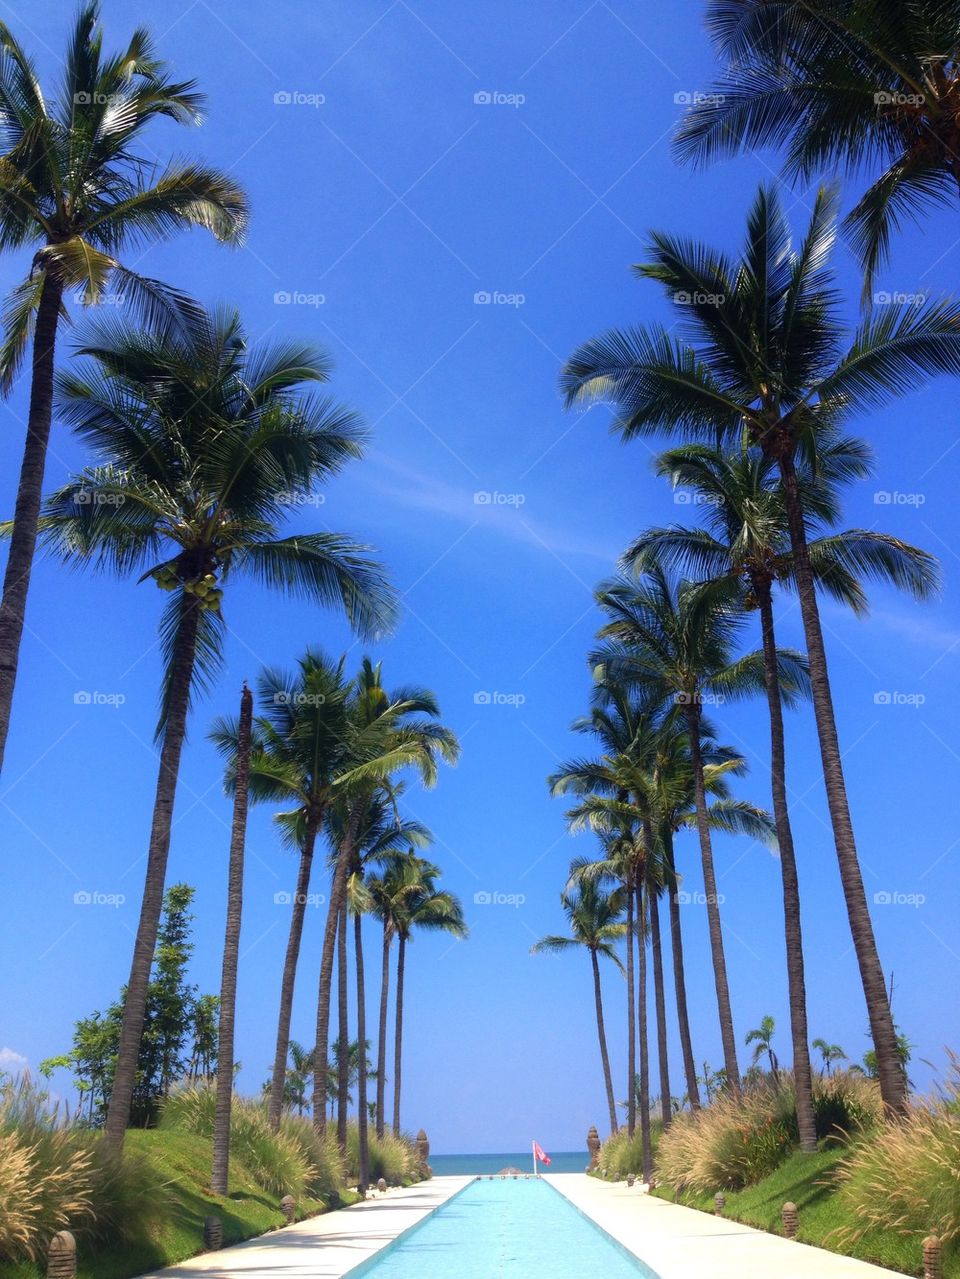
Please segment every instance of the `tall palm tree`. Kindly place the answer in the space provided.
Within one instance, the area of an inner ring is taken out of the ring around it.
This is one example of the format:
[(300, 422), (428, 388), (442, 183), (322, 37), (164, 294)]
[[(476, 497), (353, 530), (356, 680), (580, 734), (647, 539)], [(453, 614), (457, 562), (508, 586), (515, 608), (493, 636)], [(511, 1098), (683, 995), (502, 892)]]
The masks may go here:
[(623, 965), (617, 952), (617, 944), (624, 935), (625, 927), (622, 922), (623, 900), (621, 892), (605, 892), (595, 880), (584, 879), (573, 893), (567, 890), (561, 893), (561, 905), (570, 927), (570, 936), (549, 935), (537, 941), (531, 949), (531, 953), (556, 953), (580, 947), (586, 948), (590, 956), (593, 978), (598, 1037), (611, 1134), (618, 1132), (615, 1103), (604, 1019), (599, 957), (608, 958), (623, 973)]
[(397, 926), (398, 945), (396, 979), (393, 1096), (393, 1133), (399, 1137), (401, 1130), (401, 1105), (403, 1012), (406, 948), (417, 932), (442, 932), (458, 940), (466, 939), (468, 933), (461, 902), (452, 892), (437, 889), (435, 882), (440, 873), (438, 868), (418, 857), (411, 858), (412, 891), (401, 898), (398, 915)]
[[(657, 471), (694, 495), (705, 517), (702, 526), (692, 529), (679, 525), (646, 530), (624, 554), (624, 565), (636, 572), (655, 561), (714, 580), (740, 581), (746, 608), (757, 610), (761, 629), (765, 684), (771, 732), (771, 787), (781, 867), (794, 1075), (801, 1149), (812, 1154), (817, 1148), (808, 1037), (799, 881), (787, 796), (784, 723), (777, 665), (773, 598), (776, 585), (792, 585), (792, 558), (782, 491), (775, 482), (775, 466), (758, 448), (728, 453), (708, 445), (690, 444), (666, 451), (657, 461)], [(913, 573), (924, 574), (930, 557), (895, 538), (868, 529), (823, 533), (809, 542), (810, 565), (817, 586), (861, 614), (867, 607), (860, 579), (864, 575), (896, 584)], [(826, 438), (819, 442), (817, 457), (802, 475), (804, 515), (812, 533), (838, 520), (837, 484), (868, 474), (870, 456), (859, 441)]]
[(80, 368), (59, 376), (60, 414), (94, 450), (98, 462), (49, 498), (40, 526), (43, 539), (65, 558), (126, 574), (135, 572), (172, 595), (159, 626), (165, 668), (159, 725), (160, 761), (141, 910), (125, 1002), (116, 1074), (105, 1128), (108, 1144), (119, 1148), (128, 1121), (150, 969), (161, 907), (180, 761), (191, 698), (211, 680), (219, 664), (223, 634), (222, 585), (241, 575), (317, 603), (339, 607), (362, 634), (392, 622), (395, 602), (378, 566), (351, 539), (327, 532), (282, 536), (278, 527), (290, 511), (290, 494), (308, 494), (360, 452), (359, 428), (352, 413), (304, 393), (329, 375), (326, 360), (308, 347), (248, 348), (238, 315), (224, 312), (198, 319), (190, 335), (150, 335), (118, 325), (102, 327), (83, 348)]
[(400, 912), (406, 898), (414, 889), (418, 875), (408, 873), (407, 864), (413, 856), (412, 852), (390, 858), (380, 873), (368, 878), (366, 886), (370, 905), (370, 912), (382, 925), (381, 977), (378, 1028), (378, 1043), (375, 1118), (376, 1137), (382, 1138), (385, 1132), (386, 1066), (391, 947), (398, 931)]
[(184, 295), (123, 265), (117, 255), (167, 237), (188, 226), (203, 226), (222, 242), (239, 240), (247, 217), (246, 198), (241, 188), (222, 172), (196, 163), (173, 161), (159, 173), (144, 161), (144, 131), (159, 117), (185, 125), (199, 124), (203, 100), (193, 81), (175, 82), (155, 53), (148, 31), (137, 28), (126, 49), (113, 55), (103, 52), (98, 4), (84, 4), (77, 16), (65, 55), (62, 87), (51, 99), (43, 95), (31, 59), (5, 23), (0, 30), (0, 248), (33, 248), (30, 272), (7, 299), (0, 345), (0, 392), (8, 392), (32, 341), (31, 385), (26, 435), (0, 607), (0, 768), (4, 757), (39, 519), (52, 412), (56, 340), (60, 320), (66, 316), (69, 289), (86, 305), (97, 304), (111, 287), (125, 295), (146, 322), (171, 324), (189, 320), (196, 308)]
[[(705, 781), (703, 747), (703, 702), (715, 698), (734, 699), (755, 693), (763, 680), (762, 656), (755, 652), (734, 660), (733, 647), (742, 623), (742, 614), (736, 607), (736, 598), (724, 585), (675, 584), (661, 567), (654, 564), (639, 582), (617, 579), (600, 588), (596, 599), (609, 620), (598, 634), (608, 643), (590, 659), (617, 678), (630, 679), (651, 698), (666, 703), (672, 699), (685, 716), (691, 760), (694, 794), (717, 1001), (728, 1086), (738, 1092), (740, 1080), (724, 950)], [(784, 696), (804, 685), (805, 667), (798, 655), (783, 650), (777, 654)]]
[(812, 1042), (812, 1047), (820, 1052), (822, 1061), (821, 1074), (825, 1073), (830, 1076), (834, 1062), (848, 1059), (847, 1055), (840, 1045), (830, 1043), (822, 1038), (815, 1038)]
[[(343, 912), (352, 857), (350, 847), (371, 791), (407, 767), (413, 768), (426, 788), (436, 784), (439, 761), (455, 763), (459, 755), (459, 744), (453, 732), (437, 722), (440, 712), (434, 693), (420, 687), (403, 687), (390, 693), (383, 688), (380, 666), (365, 660), (356, 681), (350, 705), (349, 728), (349, 767), (338, 785), (356, 804), (347, 829), (347, 845), (335, 852), (330, 901), (326, 921), (320, 967), (317, 1013), (317, 1045), (326, 1044), (329, 1027), (330, 1001), (337, 928)], [(315, 1102), (322, 1098), (324, 1085), (319, 1069), (315, 1077)], [(324, 1122), (321, 1100), (319, 1127)], [(313, 1121), (318, 1124), (316, 1103)]]
[(785, 146), (788, 172), (806, 179), (816, 173), (869, 170), (871, 182), (846, 221), (866, 274), (865, 294), (870, 292), (874, 273), (886, 256), (891, 235), (904, 217), (916, 218), (926, 206), (955, 203), (960, 182), (960, 9), (954, 0), (840, 0), (800, 0), (772, 5), (763, 0), (710, 0), (706, 19), (725, 67), (714, 92), (699, 95), (680, 126), (674, 146), (681, 159), (703, 162), (768, 145)]
[(245, 683), (242, 691), (238, 725), (238, 745), (232, 781), (233, 809), (229, 861), (227, 907), (217, 1037), (217, 1076), (211, 1188), (215, 1194), (226, 1195), (228, 1191), (230, 1130), (234, 1069), (234, 1034), (238, 963), (243, 897), (243, 873), (248, 804), (253, 698)]
[[(823, 635), (807, 541), (799, 466), (819, 434), (835, 432), (845, 419), (891, 401), (943, 373), (960, 373), (960, 304), (948, 300), (889, 307), (862, 320), (848, 347), (828, 259), (836, 235), (835, 195), (821, 189), (805, 237), (795, 250), (777, 191), (761, 187), (750, 212), (743, 256), (736, 262), (709, 247), (657, 233), (651, 240), (649, 262), (635, 269), (641, 277), (658, 280), (685, 319), (683, 332), (675, 338), (659, 328), (614, 332), (584, 345), (568, 362), (562, 378), (569, 402), (607, 397), (618, 407), (617, 430), (625, 440), (657, 432), (741, 441), (761, 449), (775, 464), (783, 487), (795, 581), (801, 608), (827, 799), (849, 921), (865, 996), (884, 1102), (891, 1114), (901, 1112), (906, 1103), (906, 1085), (864, 888), (847, 795)], [(914, 572), (901, 584), (917, 596), (929, 593), (932, 585), (929, 572), (918, 578)]]
[[(357, 1035), (359, 1043), (366, 1041), (366, 1006), (362, 919), (371, 909), (371, 900), (364, 877), (372, 868), (390, 860), (392, 856), (411, 847), (425, 848), (431, 840), (430, 832), (421, 823), (400, 817), (396, 803), (403, 790), (402, 783), (386, 783), (370, 799), (356, 833), (347, 887), (348, 908), (354, 923), (354, 952), (356, 969)], [(365, 1054), (360, 1054), (357, 1080), (358, 1104), (358, 1188), (363, 1195), (369, 1182), (368, 1093), (368, 1066)], [(336, 803), (331, 813), (331, 825), (338, 821), (341, 827), (357, 801)]]

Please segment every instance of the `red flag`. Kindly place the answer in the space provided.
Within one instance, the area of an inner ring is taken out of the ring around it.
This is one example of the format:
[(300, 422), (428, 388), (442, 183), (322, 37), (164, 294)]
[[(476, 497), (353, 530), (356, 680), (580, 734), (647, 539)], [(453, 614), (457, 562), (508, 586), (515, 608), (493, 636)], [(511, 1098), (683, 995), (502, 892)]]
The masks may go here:
[(547, 1166), (551, 1165), (551, 1159), (543, 1150), (541, 1146), (535, 1140), (533, 1144), (535, 1159)]

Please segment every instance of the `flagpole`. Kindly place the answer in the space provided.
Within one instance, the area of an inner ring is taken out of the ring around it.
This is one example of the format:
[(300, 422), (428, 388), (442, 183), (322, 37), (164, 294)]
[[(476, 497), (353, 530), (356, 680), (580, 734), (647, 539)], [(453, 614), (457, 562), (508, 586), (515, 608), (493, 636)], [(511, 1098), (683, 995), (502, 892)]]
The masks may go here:
[(536, 1149), (536, 1143), (534, 1139), (532, 1143), (533, 1175), (536, 1177), (538, 1175)]

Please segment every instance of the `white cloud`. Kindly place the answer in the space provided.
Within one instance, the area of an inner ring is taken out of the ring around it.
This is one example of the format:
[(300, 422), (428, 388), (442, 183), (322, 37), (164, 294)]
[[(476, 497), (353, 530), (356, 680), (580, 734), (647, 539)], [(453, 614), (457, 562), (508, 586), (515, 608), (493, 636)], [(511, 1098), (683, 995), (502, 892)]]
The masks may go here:
[(28, 1067), (28, 1058), (8, 1047), (1, 1047), (0, 1052), (0, 1072), (5, 1072), (9, 1074), (17, 1074), (22, 1072)]

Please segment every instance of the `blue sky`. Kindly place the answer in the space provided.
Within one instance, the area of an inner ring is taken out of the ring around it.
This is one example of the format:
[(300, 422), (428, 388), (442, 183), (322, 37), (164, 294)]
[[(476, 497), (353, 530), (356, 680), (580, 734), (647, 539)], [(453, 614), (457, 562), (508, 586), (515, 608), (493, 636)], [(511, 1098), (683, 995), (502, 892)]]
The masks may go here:
[[(214, 302), (237, 304), (253, 338), (312, 337), (335, 357), (334, 393), (360, 409), (373, 430), (367, 458), (332, 484), (322, 505), (297, 510), (290, 527), (342, 529), (377, 546), (405, 602), (398, 634), (375, 649), (388, 681), (429, 683), (463, 742), (463, 760), (432, 793), (409, 791), (407, 809), (435, 829), (445, 883), (466, 900), (470, 943), (418, 938), (408, 965), (404, 1122), (427, 1128), (438, 1152), (524, 1148), (531, 1135), (555, 1149), (578, 1148), (604, 1113), (588, 965), (581, 957), (530, 957), (533, 940), (561, 926), (558, 897), (570, 856), (590, 846), (565, 835), (562, 804), (548, 798), (544, 776), (583, 745), (567, 731), (590, 693), (584, 656), (597, 623), (590, 591), (638, 529), (690, 515), (650, 473), (651, 450), (611, 438), (608, 409), (565, 415), (555, 387), (559, 364), (577, 343), (608, 326), (668, 317), (656, 290), (630, 278), (649, 227), (674, 228), (735, 248), (755, 184), (776, 174), (775, 155), (750, 156), (698, 174), (676, 167), (667, 147), (684, 95), (707, 86), (714, 63), (694, 0), (654, 7), (617, 0), (484, 0), (468, 7), (435, 0), (279, 0), (269, 7), (170, 0), (150, 21), (163, 55), (209, 93), (209, 117), (200, 132), (157, 126), (155, 152), (198, 155), (233, 171), (249, 189), (255, 214), (245, 248), (223, 250), (198, 233), (149, 251), (134, 264)], [(112, 1000), (128, 969), (155, 776), (158, 592), (41, 563), (35, 575), (0, 806), (6, 885), (0, 904), (3, 1060), (36, 1062), (68, 1047), (73, 1019)], [(858, 424), (877, 452), (876, 476), (848, 494), (847, 523), (892, 531), (943, 558), (945, 596), (922, 608), (882, 591), (867, 622), (824, 606), (845, 760), (868, 892), (895, 898), (873, 910), (884, 966), (895, 973), (895, 1016), (916, 1046), (915, 1081), (928, 1087), (956, 1042), (957, 880), (955, 696), (960, 630), (956, 591), (956, 387), (942, 383)], [(263, 664), (289, 664), (309, 642), (358, 662), (363, 652), (335, 615), (230, 586), (226, 667), (213, 695), (198, 706), (184, 763), (169, 874), (197, 886), (196, 982), (212, 992), (219, 984), (229, 813), (206, 728)], [(862, 1055), (866, 1025), (823, 800), (812, 712), (789, 717), (789, 768), (805, 915), (811, 1031)], [(737, 1038), (771, 1012), (783, 1054), (789, 1044), (777, 860), (749, 841), (719, 838), (717, 852)], [(273, 896), (292, 887), (295, 868), (261, 810), (251, 820), (238, 1021), (241, 1087), (257, 1091), (270, 1063), (288, 911)], [(954, 288), (959, 225), (952, 209), (903, 234), (878, 288), (907, 293)], [(696, 1059), (721, 1061), (703, 907), (683, 910)], [(0, 7), (51, 81), (66, 37), (66, 6), (39, 0), (26, 12)], [(724, 713), (723, 732), (754, 765), (739, 793), (767, 804), (765, 716), (756, 704)], [(11, 511), (27, 400), (23, 383), (1, 410), (0, 506)], [(310, 1040), (322, 917), (309, 911), (293, 1035)], [(624, 1080), (623, 982), (610, 970), (605, 988), (615, 1070)], [(49, 484), (84, 464), (83, 449), (55, 426)], [(119, 44), (143, 15), (142, 5), (106, 0), (107, 43)], [(843, 246), (836, 257), (854, 318), (860, 282)], [(690, 892), (702, 886), (690, 838), (677, 849)], [(800, 643), (797, 610), (781, 603), (783, 642)], [(74, 904), (75, 892), (124, 895), (122, 906)], [(123, 696), (122, 705), (75, 705), (78, 690)], [(806, 218), (812, 192), (798, 187), (790, 197), (796, 226)], [(28, 263), (0, 259), (0, 286), (8, 289)], [(670, 1034), (674, 1092), (681, 1092), (677, 1036)], [(476, 894), (504, 894), (521, 904), (478, 904)]]

